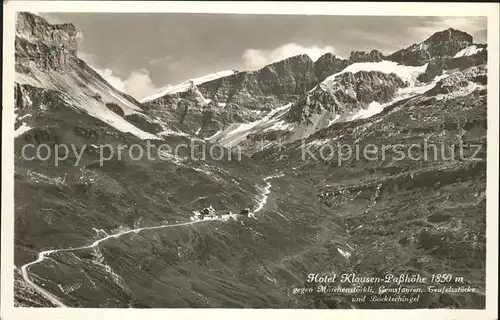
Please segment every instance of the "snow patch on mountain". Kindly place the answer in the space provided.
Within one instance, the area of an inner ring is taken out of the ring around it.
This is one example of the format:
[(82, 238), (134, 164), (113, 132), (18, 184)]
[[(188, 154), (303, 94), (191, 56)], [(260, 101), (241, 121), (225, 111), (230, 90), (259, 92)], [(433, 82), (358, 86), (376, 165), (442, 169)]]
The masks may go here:
[(427, 50), (428, 48), (428, 46), (425, 42), (421, 42), (421, 43), (414, 47), (411, 51)]
[(294, 141), (305, 138), (309, 136), (315, 132), (325, 128), (330, 125), (338, 119), (337, 115), (327, 110), (323, 110), (320, 114), (312, 114), (308, 119), (308, 123), (302, 123), (293, 128), (291, 138), (290, 136), (290, 141)]
[(337, 251), (345, 257), (343, 258), (349, 259), (351, 257), (351, 253), (346, 250), (344, 250), (341, 248), (337, 248)]
[[(222, 130), (218, 130), (216, 133), (209, 137), (204, 138), (204, 140), (210, 141), (210, 140), (218, 135), (222, 132)], [(197, 130), (200, 131), (200, 130), (201, 129)]]
[(245, 140), (248, 135), (256, 133), (265, 132), (278, 127), (281, 128), (288, 128), (284, 119), (292, 104), (290, 103), (270, 111), (266, 116), (259, 120), (249, 123), (233, 123), (223, 130), (217, 133), (207, 140), (213, 143), (216, 142), (227, 147), (231, 147)]
[(480, 48), (475, 45), (471, 45), (461, 50), (455, 54), (453, 58), (457, 58), (466, 56), (470, 56), (478, 53), (482, 51), (485, 48)]
[[(404, 99), (423, 93), (433, 88), (437, 82), (449, 76), (446, 72), (442, 75), (438, 76), (429, 83), (421, 83), (416, 80), (419, 74), (425, 71), (426, 65), (418, 67), (413, 67), (401, 66), (391, 62), (389, 63), (357, 63), (356, 66), (351, 68), (351, 72), (364, 71), (375, 69), (390, 73), (390, 70), (398, 72), (397, 74), (410, 84), (408, 87), (398, 89), (393, 99), (388, 102), (383, 104), (373, 101), (369, 104), (366, 109), (355, 110), (351, 112), (340, 115), (328, 110), (324, 110), (320, 113), (312, 114), (308, 119), (308, 123), (291, 123), (285, 120), (292, 104), (286, 105), (272, 111), (263, 118), (251, 123), (233, 123), (223, 130), (218, 132), (207, 140), (219, 143), (224, 146), (228, 147), (232, 147), (246, 140), (249, 135), (259, 133), (263, 133), (273, 131), (286, 131), (291, 132), (287, 140), (291, 142), (306, 138), (318, 131), (326, 128), (335, 123), (351, 121), (368, 118), (373, 116), (383, 111), (385, 107)], [(345, 71), (332, 75), (332, 79)]]
[(290, 139), (291, 142), (306, 138), (316, 132), (326, 128), (335, 123), (352, 121), (360, 119), (368, 118), (383, 111), (386, 106), (393, 103), (393, 101), (383, 104), (373, 101), (368, 105), (367, 109), (362, 109), (341, 115), (335, 113), (324, 109), (320, 114), (312, 114), (307, 124), (300, 124), (293, 129), (293, 133)]
[(139, 102), (143, 103), (157, 99), (168, 94), (173, 94), (187, 91), (191, 87), (194, 85), (198, 85), (207, 82), (220, 78), (232, 75), (232, 74), (237, 73), (233, 70), (225, 70), (210, 74), (197, 78), (191, 79), (176, 85), (171, 86), (164, 90), (149, 97), (143, 99)]
[(431, 89), (435, 86), (437, 82), (449, 76), (449, 74), (444, 73), (443, 75), (435, 77), (431, 82), (426, 84), (417, 82), (412, 86), (407, 87), (398, 89), (393, 99), (389, 102), (381, 104), (375, 101), (374, 101), (369, 104), (367, 109), (362, 109), (352, 115), (346, 117), (338, 116), (330, 125), (337, 122), (342, 122), (351, 121), (355, 120), (368, 118), (373, 116), (383, 111), (384, 108), (397, 102), (411, 97), (420, 94), (422, 94)]
[(453, 92), (451, 92), (447, 94), (439, 94), (435, 96), (436, 101), (437, 100), (441, 100), (452, 99), (462, 96), (464, 96), (468, 95), (477, 90), (486, 90), (488, 86), (479, 84), (472, 82), (468, 82), (467, 86)]
[(351, 119), (352, 120), (367, 118), (379, 113), (383, 111), (384, 107), (382, 105), (377, 102), (374, 101), (369, 104), (367, 109), (362, 109), (357, 112)]
[(390, 103), (391, 104), (410, 97), (420, 94), (422, 94), (431, 89), (437, 84), (437, 82), (451, 75), (445, 71), (442, 75), (435, 77), (432, 81), (428, 83), (424, 83), (418, 82), (414, 85), (399, 89), (396, 94), (394, 98)]
[(16, 138), (24, 133), (28, 131), (32, 128), (28, 126), (24, 123), (22, 123), (22, 124), (19, 128), (15, 130), (14, 135), (15, 139)]
[(17, 113), (16, 116), (16, 121), (20, 121), (24, 119), (32, 116), (32, 115), (28, 113), (20, 117), (17, 116)]
[(196, 99), (200, 106), (202, 106), (206, 105), (211, 102), (211, 99), (206, 99), (203, 95), (194, 84), (192, 87), (194, 98)]
[[(417, 78), (421, 74), (425, 72), (427, 64), (416, 67), (400, 65), (391, 61), (383, 61), (379, 62), (364, 62), (351, 64), (341, 71), (328, 77), (321, 83), (307, 93), (309, 94), (318, 88), (326, 92), (331, 92), (336, 85), (339, 76), (348, 72), (355, 74), (362, 71), (369, 72), (380, 72), (386, 74), (394, 74), (409, 85), (398, 90), (392, 100), (382, 104), (374, 100), (364, 108), (356, 109), (338, 114), (336, 111), (324, 109), (319, 113), (314, 112), (307, 118), (307, 122), (303, 122), (293, 128), (290, 140), (291, 142), (306, 138), (316, 132), (326, 128), (335, 123), (344, 122), (367, 118), (371, 117), (383, 111), (385, 107), (398, 101), (426, 91), (432, 88), (436, 84), (437, 80), (428, 85), (421, 85)], [(345, 92), (356, 99), (356, 92), (352, 91)]]
[[(319, 84), (320, 88), (329, 87), (336, 77), (344, 73), (349, 72), (354, 74), (361, 71), (376, 71), (388, 74), (394, 73), (401, 79), (406, 82), (411, 86), (414, 86), (417, 81), (417, 77), (421, 74), (424, 73), (427, 67), (427, 64), (422, 65), (417, 67), (411, 66), (401, 65), (395, 62), (389, 61), (383, 61), (377, 62), (369, 62), (355, 63), (348, 66), (341, 71), (326, 78), (323, 82)], [(315, 86), (314, 88), (309, 91), (310, 92), (314, 91), (319, 86)]]
[[(68, 70), (67, 72), (61, 73), (51, 70), (41, 70), (37, 68), (30, 68), (30, 74), (16, 72), (16, 82), (20, 84), (26, 84), (38, 87), (57, 91), (65, 95), (67, 101), (75, 107), (104, 122), (122, 132), (128, 132), (136, 136), (141, 139), (154, 139), (156, 136), (140, 129), (130, 123), (114, 112), (105, 107), (105, 103), (114, 102), (123, 110), (125, 116), (138, 113), (142, 115), (142, 110), (136, 105), (119, 94), (115, 89), (105, 82), (101, 82), (94, 78), (83, 69), (77, 70)], [(88, 81), (88, 79), (93, 79), (93, 81)]]

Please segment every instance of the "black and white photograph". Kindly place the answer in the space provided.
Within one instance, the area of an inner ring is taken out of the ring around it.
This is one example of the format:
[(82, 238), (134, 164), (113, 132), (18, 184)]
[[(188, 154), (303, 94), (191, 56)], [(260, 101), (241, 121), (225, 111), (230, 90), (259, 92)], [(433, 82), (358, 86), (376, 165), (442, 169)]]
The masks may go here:
[[(10, 51), (4, 52), (4, 92), (2, 148), (2, 319), (24, 310), (101, 309), (162, 309), (162, 319), (173, 309), (341, 309), (348, 313), (385, 310), (470, 311), (474, 319), (496, 319), (498, 223), (498, 198), (498, 3), (464, 4), (461, 16), (453, 3), (441, 3), (442, 11), (430, 3), (412, 4), (422, 10), (367, 14), (370, 10), (380, 12), (372, 2), (363, 13), (342, 14), (335, 11), (336, 3), (274, 3), (261, 12), (230, 11), (222, 2), (205, 3), (206, 11), (195, 2), (165, 5), (144, 11), (139, 2), (129, 2), (130, 10), (120, 11), (121, 2), (110, 3), (100, 12), (99, 3), (62, 1), (55, 8), (12, 2), (7, 7)], [(301, 14), (299, 6), (312, 6)]]

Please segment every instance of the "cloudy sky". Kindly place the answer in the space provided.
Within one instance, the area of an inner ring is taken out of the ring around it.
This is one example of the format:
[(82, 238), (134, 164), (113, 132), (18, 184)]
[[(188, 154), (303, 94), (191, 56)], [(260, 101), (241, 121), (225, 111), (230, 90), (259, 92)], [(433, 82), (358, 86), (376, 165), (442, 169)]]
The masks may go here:
[(85, 35), (79, 43), (79, 56), (99, 72), (113, 85), (139, 99), (186, 80), (222, 70), (244, 70), (257, 69), (269, 63), (297, 54), (306, 53), (314, 60), (327, 51), (343, 57), (348, 57), (351, 50), (366, 50), (377, 49), (387, 54), (412, 44), (423, 41), (433, 33), (451, 27), (470, 33), (476, 42), (486, 42), (486, 17), (395, 17), (373, 16), (315, 16), (199, 14), (163, 13), (39, 13), (51, 23), (71, 22)]

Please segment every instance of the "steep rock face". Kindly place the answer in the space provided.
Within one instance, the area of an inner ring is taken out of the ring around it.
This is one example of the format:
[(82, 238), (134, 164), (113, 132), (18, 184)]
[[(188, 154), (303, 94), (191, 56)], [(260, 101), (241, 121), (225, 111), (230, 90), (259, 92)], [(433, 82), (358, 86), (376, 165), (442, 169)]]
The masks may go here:
[(298, 55), (266, 66), (256, 71), (246, 72), (238, 72), (232, 75), (206, 82), (195, 86), (190, 90), (161, 97), (143, 104), (146, 109), (161, 116), (162, 110), (174, 110), (181, 100), (188, 104), (191, 111), (188, 115), (186, 123), (189, 131), (195, 132), (201, 126), (201, 105), (197, 106), (193, 95), (193, 91), (199, 92), (205, 101), (209, 101), (216, 98), (219, 104), (213, 108), (213, 117), (209, 127), (202, 135), (210, 136), (236, 120), (246, 122), (255, 120), (260, 112), (273, 109), (296, 99), (306, 92), (318, 82), (315, 74), (314, 63), (307, 55)]
[(387, 104), (422, 92), (430, 88), (427, 84), (417, 83), (416, 78), (426, 70), (425, 66), (415, 67), (399, 65), (391, 61), (355, 63), (328, 77), (296, 101), (275, 109), (263, 115), (259, 120), (240, 126), (229, 126), (209, 139), (226, 146), (237, 144), (248, 154), (254, 154), (259, 148), (264, 149), (277, 144), (289, 143), (293, 141), (302, 139), (337, 122), (351, 121), (368, 117), (382, 111)]
[(388, 56), (387, 59), (403, 64), (415, 66), (422, 65), (437, 57), (446, 58), (450, 58), (452, 57), (461, 50), (472, 44), (473, 40), (472, 36), (462, 31), (450, 28), (443, 31), (437, 32), (426, 40), (418, 44), (414, 44), (404, 49), (395, 52)]
[[(203, 83), (197, 86), (197, 90), (207, 99), (212, 99), (215, 95), (221, 103), (234, 103), (240, 106), (252, 109), (260, 109), (266, 107), (273, 107), (281, 103), (292, 99), (304, 93), (317, 83), (317, 80), (314, 73), (314, 62), (306, 55), (298, 55), (266, 66), (259, 70), (246, 72), (238, 72), (232, 75)], [(147, 106), (157, 105), (170, 98), (170, 95), (152, 101), (145, 104)], [(184, 98), (188, 96), (189, 92), (175, 93), (173, 97)]]
[[(211, 136), (236, 121), (245, 123), (254, 121), (263, 116), (262, 112), (267, 112), (299, 99), (317, 84), (333, 74), (338, 73), (350, 64), (361, 62), (378, 62), (383, 60), (383, 54), (376, 49), (369, 52), (353, 51), (349, 59), (341, 59), (330, 53), (326, 53), (314, 62), (306, 55), (298, 55), (273, 63), (255, 71), (238, 72), (196, 85), (189, 90), (169, 94), (143, 103), (144, 108), (162, 118), (162, 110), (167, 110), (171, 113), (175, 113), (177, 106), (180, 102), (187, 104), (191, 112), (187, 115), (184, 126), (172, 125), (190, 132), (197, 132), (201, 125), (202, 109), (198, 104), (203, 104), (215, 98), (218, 100), (218, 106), (213, 109), (213, 119), (201, 135), (205, 137)], [(193, 91), (202, 98), (194, 98)], [(170, 119), (175, 121), (175, 117)]]
[(369, 52), (359, 51), (352, 51), (350, 56), (349, 59), (348, 64), (351, 64), (359, 62), (379, 62), (383, 60), (384, 60), (384, 56), (380, 51), (376, 50), (373, 50)]
[(351, 51), (350, 57), (347, 59), (342, 59), (338, 57), (331, 53), (327, 53), (321, 56), (314, 64), (314, 68), (316, 77), (318, 82), (322, 81), (331, 75), (339, 72), (351, 64), (361, 62), (379, 62), (384, 60), (384, 55), (379, 51), (375, 49), (369, 52), (361, 51)]
[(76, 28), (72, 23), (58, 24), (50, 24), (42, 18), (28, 12), (19, 12), (16, 21), (16, 36), (25, 39), (31, 43), (38, 44), (51, 45), (55, 47), (64, 47), (71, 53), (76, 54), (77, 46), (76, 40), (77, 32)]
[(374, 71), (361, 71), (354, 74), (350, 72), (342, 73), (333, 80), (328, 87), (321, 85), (292, 105), (289, 115), (289, 120), (293, 122), (308, 122), (312, 114), (320, 114), (326, 111), (331, 112), (333, 116), (348, 114), (361, 109), (366, 109), (369, 103), (373, 102), (384, 103), (390, 101), (394, 95), (397, 89), (404, 87), (405, 83), (398, 77), (394, 74), (386, 74)]
[(461, 72), (456, 72), (445, 78), (437, 82), (435, 86), (430, 90), (425, 93), (426, 96), (435, 96), (440, 94), (442, 95), (453, 96), (453, 93), (457, 94), (461, 94), (465, 91), (473, 91), (477, 88), (487, 85), (486, 67), (483, 63), (483, 65), (476, 66), (468, 68)]
[(16, 24), (16, 35), (15, 48), (16, 62), (21, 64), (35, 66), (42, 69), (62, 70), (68, 67), (70, 60), (76, 58), (77, 48), (76, 35), (77, 37), (77, 31), (74, 25), (70, 24), (64, 24), (52, 25), (48, 23), (40, 17), (27, 12), (20, 12), (17, 17)]
[(312, 87), (317, 81), (314, 74), (314, 63), (307, 55), (304, 54), (292, 57), (286, 59), (269, 65), (255, 72), (250, 73), (248, 78), (255, 77), (256, 83), (258, 83), (263, 94), (280, 96), (295, 95), (299, 95), (304, 93)]
[(486, 45), (473, 45), (479, 47), (482, 51), (469, 55), (465, 55), (457, 57), (445, 58), (437, 57), (429, 61), (426, 70), (423, 74), (418, 77), (418, 80), (422, 82), (429, 82), (437, 76), (442, 75), (444, 71), (448, 70), (459, 69), (465, 69), (473, 66), (482, 65), (487, 63), (487, 52)]
[(16, 38), (15, 47), (16, 45), (16, 60), (18, 63), (18, 68), (21, 65), (38, 68), (42, 70), (51, 70), (62, 71), (68, 69), (71, 62), (70, 60), (74, 60), (77, 56), (62, 48), (49, 45), (42, 43), (32, 43), (25, 39), (21, 38)]
[[(59, 105), (58, 100), (64, 101), (63, 105), (81, 114), (87, 114), (113, 127), (119, 131), (132, 134), (141, 139), (157, 139), (156, 134), (166, 130), (165, 125), (145, 114), (141, 107), (140, 103), (130, 96), (114, 88), (95, 71), (76, 56), (75, 38), (77, 34), (75, 27), (71, 24), (51, 25), (42, 18), (27, 12), (18, 13), (15, 43), (15, 87), (16, 111), (19, 116), (16, 126), (21, 129), (16, 132), (16, 136), (31, 128), (36, 128), (47, 119), (51, 119), (54, 105)], [(150, 133), (147, 128), (155, 129)], [(48, 100), (47, 95), (53, 97)], [(145, 121), (134, 121), (138, 119)]]
[(263, 119), (250, 124), (246, 128), (235, 127), (233, 131), (226, 130), (212, 138), (225, 146), (236, 143), (249, 155), (277, 145), (284, 144), (303, 139), (337, 122), (349, 121), (365, 118), (383, 110), (383, 105), (393, 100), (399, 90), (408, 85), (394, 73), (384, 73), (377, 71), (359, 71), (357, 72), (344, 72), (329, 80), (322, 83), (296, 101), (290, 104), (277, 109), (267, 115)]
[(437, 76), (441, 75), (446, 68), (446, 64), (444, 60), (440, 58), (436, 58), (428, 62), (425, 72), (418, 77), (418, 80), (422, 82), (428, 82), (435, 78)]
[(474, 66), (479, 66), (477, 65), (487, 64), (488, 56), (487, 46), (484, 44), (477, 44), (474, 46), (480, 47), (481, 51), (470, 55), (466, 55), (458, 57), (455, 57), (446, 61), (446, 70), (451, 70), (457, 68), (462, 70)]
[(190, 134), (195, 134), (204, 137), (209, 137), (229, 124), (234, 123), (253, 121), (257, 119), (262, 111), (246, 108), (234, 103), (218, 103), (216, 104), (210, 103), (210, 109), (212, 113), (208, 125), (205, 126), (203, 131), (198, 131), (201, 127), (203, 122), (204, 106), (196, 99), (197, 95), (193, 95), (192, 92), (184, 92), (173, 95), (168, 95), (150, 102), (142, 104), (145, 111), (155, 118), (167, 123), (170, 128)]
[(315, 75), (318, 81), (322, 81), (331, 75), (337, 73), (343, 69), (349, 64), (348, 60), (339, 58), (334, 55), (335, 54), (330, 53), (326, 53), (319, 58), (314, 64), (314, 69)]

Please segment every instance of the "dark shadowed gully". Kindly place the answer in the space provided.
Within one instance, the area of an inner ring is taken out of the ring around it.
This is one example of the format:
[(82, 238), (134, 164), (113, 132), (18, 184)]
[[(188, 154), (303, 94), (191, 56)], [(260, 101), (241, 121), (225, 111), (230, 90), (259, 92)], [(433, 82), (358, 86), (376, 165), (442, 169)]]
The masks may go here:
[[(422, 42), (388, 55), (375, 50), (364, 52), (355, 51), (345, 60), (328, 53), (315, 62), (303, 54), (252, 71), (224, 73), (214, 79), (189, 81), (141, 103), (114, 88), (75, 54), (76, 29), (70, 24), (51, 25), (31, 13), (19, 13), (16, 26), (15, 141), (15, 298), (16, 306), (151, 308), (485, 308), (486, 149), (487, 45), (475, 43), (468, 33), (452, 29), (437, 32)], [(158, 157), (137, 156), (142, 147)]]

